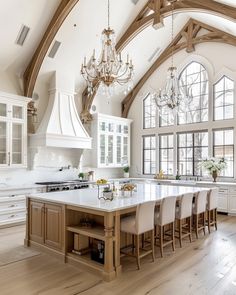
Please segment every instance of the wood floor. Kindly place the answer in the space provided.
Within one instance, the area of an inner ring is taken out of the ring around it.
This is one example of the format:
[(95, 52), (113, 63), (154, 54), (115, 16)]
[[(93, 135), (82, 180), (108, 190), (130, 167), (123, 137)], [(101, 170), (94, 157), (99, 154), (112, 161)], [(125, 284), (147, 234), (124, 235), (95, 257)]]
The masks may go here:
[[(236, 217), (231, 217), (220, 215), (219, 222), (218, 231), (205, 236), (201, 235), (198, 241), (194, 240), (191, 245), (187, 238), (181, 250), (176, 240), (176, 253), (172, 253), (170, 248), (165, 249), (165, 257), (161, 259), (159, 250), (156, 251), (156, 261), (152, 263), (151, 258), (147, 257), (141, 261), (141, 271), (136, 271), (136, 261), (131, 258), (122, 258), (123, 269), (123, 273), (120, 278), (110, 283), (103, 282), (100, 278), (70, 265), (61, 263), (56, 259), (44, 254), (13, 263), (0, 267), (0, 295), (27, 295), (42, 294), (59, 295), (63, 294), (74, 295), (78, 294), (89, 295), (133, 295), (152, 295), (156, 294), (161, 295), (207, 294), (208, 295), (236, 295)], [(21, 226), (12, 228), (0, 230), (0, 251), (7, 247), (12, 248), (23, 243), (24, 233), (24, 226)]]

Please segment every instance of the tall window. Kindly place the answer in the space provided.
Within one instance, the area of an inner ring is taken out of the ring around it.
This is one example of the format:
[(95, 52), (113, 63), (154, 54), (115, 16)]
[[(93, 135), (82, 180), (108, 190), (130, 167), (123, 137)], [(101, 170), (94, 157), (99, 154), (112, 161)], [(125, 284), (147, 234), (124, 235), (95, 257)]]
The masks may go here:
[(203, 132), (198, 132), (178, 133), (178, 171), (180, 175), (185, 175), (202, 176), (203, 173), (199, 167), (199, 163), (204, 159), (208, 158), (208, 132), (202, 131)]
[(143, 174), (155, 174), (156, 172), (156, 139), (155, 135), (151, 135), (153, 136), (144, 136), (143, 139)]
[(233, 119), (234, 117), (234, 82), (230, 79), (225, 76), (224, 75), (214, 86), (214, 120), (218, 120)]
[(171, 113), (169, 107), (162, 107), (159, 111), (159, 123), (160, 127), (167, 126), (175, 125), (174, 124), (174, 116), (172, 111)]
[(213, 132), (213, 153), (214, 157), (219, 158), (220, 158), (224, 157), (227, 163), (227, 167), (221, 174), (221, 176), (229, 177), (233, 177), (234, 175), (233, 171), (234, 161), (234, 139), (233, 128), (229, 129), (215, 130)]
[(156, 126), (156, 107), (155, 103), (150, 94), (148, 94), (146, 98), (143, 101), (143, 128), (146, 129), (151, 128), (155, 128)]
[(188, 88), (190, 94), (192, 98), (188, 102), (185, 109), (180, 111), (178, 115), (178, 124), (185, 124), (203, 122), (208, 121), (208, 75), (206, 69), (200, 64), (196, 62), (191, 62), (182, 72), (179, 78), (180, 86), (186, 94)]
[(173, 139), (173, 134), (168, 134), (164, 135), (160, 135), (159, 137), (159, 141), (160, 159), (160, 169), (163, 170), (164, 174), (171, 175), (173, 175), (173, 154), (174, 150)]

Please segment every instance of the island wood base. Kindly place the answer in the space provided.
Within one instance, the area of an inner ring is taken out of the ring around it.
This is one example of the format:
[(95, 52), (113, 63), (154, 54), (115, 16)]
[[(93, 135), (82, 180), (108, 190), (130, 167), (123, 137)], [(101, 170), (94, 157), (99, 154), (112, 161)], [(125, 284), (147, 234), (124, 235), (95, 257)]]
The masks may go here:
[[(122, 269), (120, 262), (120, 212), (104, 212), (97, 210), (85, 209), (80, 207), (58, 204), (36, 200), (32, 198), (27, 198), (27, 225), (25, 242), (25, 246), (36, 248), (36, 249), (50, 254), (58, 258), (66, 263), (70, 263), (91, 271), (101, 276), (106, 281), (110, 281), (115, 279), (121, 273)], [(105, 247), (104, 252), (104, 265), (92, 260), (87, 255), (79, 255), (72, 253), (74, 246), (74, 234), (91, 239), (95, 238), (104, 242)], [(91, 228), (85, 228), (80, 226), (80, 218), (85, 215), (92, 217), (96, 222), (96, 226)]]

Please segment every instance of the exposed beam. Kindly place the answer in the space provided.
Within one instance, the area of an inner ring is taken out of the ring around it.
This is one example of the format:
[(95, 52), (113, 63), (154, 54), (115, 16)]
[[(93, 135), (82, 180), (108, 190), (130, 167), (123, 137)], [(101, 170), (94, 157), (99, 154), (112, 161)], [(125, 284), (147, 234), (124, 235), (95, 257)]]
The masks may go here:
[(68, 15), (74, 7), (80, 0), (62, 0), (58, 7), (47, 28), (44, 35), (41, 40), (32, 58), (27, 67), (23, 77), (24, 83), (24, 95), (28, 97), (32, 97), (33, 92), (38, 74), (42, 65), (44, 59), (52, 42), (61, 26)]
[[(174, 39), (162, 53), (144, 75), (138, 82), (134, 88), (125, 98), (122, 102), (122, 116), (127, 117), (131, 106), (134, 100), (138, 93), (146, 82), (150, 77), (167, 59), (171, 57), (172, 51), (174, 55), (181, 50), (185, 48), (187, 52), (191, 52), (195, 50), (195, 45), (206, 42), (220, 42), (231, 45), (236, 46), (236, 38), (235, 36), (215, 28), (206, 24), (193, 19), (190, 19)], [(204, 29), (205, 33), (197, 35), (201, 29)]]
[[(149, 0), (145, 5), (133, 22), (131, 24), (117, 43), (116, 48), (119, 53), (137, 34), (150, 25), (154, 26), (166, 16), (170, 15), (171, 11), (171, 5), (168, 5), (168, 1), (164, 0)], [(179, 11), (183, 12), (186, 11), (201, 11), (221, 16), (228, 19), (236, 20), (236, 8), (232, 7), (228, 5), (217, 2), (213, 0), (177, 0), (177, 2), (173, 3), (174, 12)], [(92, 105), (93, 100), (96, 94), (95, 90), (92, 95), (89, 95), (87, 88), (83, 91), (82, 98), (82, 110), (81, 117), (84, 122), (91, 120), (92, 117), (90, 113), (90, 109)], [(194, 51), (194, 44), (189, 43), (188, 48), (189, 52)], [(159, 13), (156, 9), (160, 8)]]

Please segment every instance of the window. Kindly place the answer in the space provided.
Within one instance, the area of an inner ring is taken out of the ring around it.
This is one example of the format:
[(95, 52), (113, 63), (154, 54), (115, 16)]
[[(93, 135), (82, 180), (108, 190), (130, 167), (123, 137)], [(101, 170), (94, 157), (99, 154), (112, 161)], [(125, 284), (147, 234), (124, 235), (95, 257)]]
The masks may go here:
[(208, 157), (208, 132), (204, 131), (199, 132), (178, 133), (178, 171), (180, 175), (186, 175), (201, 176), (204, 174), (199, 167), (199, 163), (204, 159)]
[(214, 120), (218, 120), (233, 119), (234, 117), (234, 82), (230, 79), (225, 76), (214, 85)]
[(169, 175), (173, 175), (173, 154), (174, 150), (173, 141), (173, 134), (167, 134), (165, 135), (160, 135), (159, 138), (160, 156), (160, 168), (164, 173), (165, 174)]
[(143, 174), (155, 174), (156, 172), (156, 138), (153, 134), (152, 136), (144, 136), (143, 139)]
[(208, 75), (206, 69), (200, 64), (196, 62), (192, 62), (183, 70), (179, 78), (181, 88), (185, 94), (188, 88), (192, 98), (189, 100), (185, 110), (181, 110), (178, 115), (178, 124), (183, 124), (196, 123), (208, 121)]
[(143, 101), (143, 128), (146, 129), (151, 128), (155, 128), (156, 126), (156, 106), (154, 101), (150, 94), (148, 94), (146, 98)]
[(234, 175), (233, 171), (234, 161), (234, 133), (232, 128), (230, 129), (213, 130), (213, 153), (214, 157), (219, 158), (225, 158), (225, 159), (227, 163), (227, 167), (221, 174), (221, 176), (229, 177), (233, 177)]
[(169, 126), (174, 125), (174, 117), (173, 112), (170, 111), (169, 107), (162, 107), (159, 111), (159, 124), (161, 127), (165, 126)]

